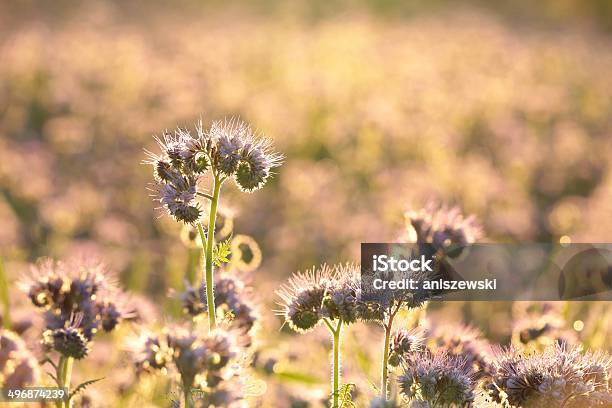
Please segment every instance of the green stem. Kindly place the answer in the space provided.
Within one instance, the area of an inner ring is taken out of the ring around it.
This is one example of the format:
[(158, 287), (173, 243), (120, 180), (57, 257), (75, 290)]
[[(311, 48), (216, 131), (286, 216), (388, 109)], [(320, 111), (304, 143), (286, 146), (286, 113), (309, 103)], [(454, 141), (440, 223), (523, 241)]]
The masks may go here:
[(194, 404), (193, 399), (191, 393), (191, 388), (185, 384), (183, 386), (183, 391), (185, 403), (185, 407), (188, 408), (193, 408)]
[(381, 382), (381, 395), (386, 401), (388, 397), (388, 392), (387, 388), (388, 382), (388, 372), (389, 348), (391, 333), (392, 325), (390, 321), (385, 327), (385, 337), (383, 351), (382, 367)]
[(335, 330), (332, 331), (333, 337), (333, 386), (332, 390), (333, 396), (333, 408), (339, 408), (339, 395), (340, 363), (340, 339), (342, 323), (342, 320), (339, 320)]
[[(70, 357), (62, 356), (58, 364), (59, 368), (59, 376), (61, 388), (65, 389), (68, 394), (70, 393), (70, 387), (74, 358)], [(66, 408), (70, 408), (72, 405), (70, 399), (66, 399), (62, 405)]]
[(390, 339), (392, 331), (394, 318), (402, 307), (402, 302), (398, 302), (394, 310), (392, 307), (388, 316), (388, 320), (384, 326), (385, 330), (385, 337), (383, 351), (383, 355), (381, 371), (381, 395), (386, 401), (388, 397), (388, 383), (389, 367), (388, 367)]
[(206, 242), (205, 251), (205, 273), (206, 299), (209, 317), (209, 327), (211, 331), (217, 327), (216, 318), (216, 310), (214, 300), (214, 292), (213, 265), (213, 261), (212, 257), (213, 253), (215, 224), (217, 212), (217, 206), (220, 194), (220, 189), (222, 182), (217, 175), (215, 175), (213, 185), (213, 195), (210, 201), (210, 205), (208, 229), (208, 234), (205, 236), (202, 225), (198, 223), (198, 229), (203, 243)]

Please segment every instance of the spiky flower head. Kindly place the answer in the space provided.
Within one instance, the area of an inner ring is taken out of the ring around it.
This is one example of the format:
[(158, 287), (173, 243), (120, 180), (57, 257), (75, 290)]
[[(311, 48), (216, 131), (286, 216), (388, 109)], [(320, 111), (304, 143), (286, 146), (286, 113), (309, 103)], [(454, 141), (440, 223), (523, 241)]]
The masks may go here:
[(0, 329), (0, 389), (11, 388), (19, 388), (36, 383), (39, 377), (39, 368), (36, 359), (27, 348), (23, 340), (15, 333), (5, 329)]
[[(364, 279), (370, 279), (365, 282), (364, 289), (361, 293), (361, 320), (375, 322), (384, 325), (388, 323), (390, 318), (394, 315), (401, 309), (406, 310), (422, 308), (427, 302), (436, 296), (435, 291), (420, 285), (415, 288), (396, 289), (394, 290), (385, 289), (381, 290), (375, 289), (371, 279), (379, 276), (386, 280), (412, 279), (414, 281), (419, 282), (438, 279), (439, 273), (436, 268), (432, 271), (423, 270), (402, 272), (379, 272), (375, 275), (371, 274), (364, 275)], [(413, 256), (417, 256), (418, 248), (412, 248)]]
[(322, 316), (332, 320), (341, 320), (345, 323), (353, 323), (360, 317), (359, 313), (361, 309), (359, 295), (360, 291), (359, 274), (359, 267), (354, 264), (339, 264), (334, 267), (333, 275), (333, 284), (328, 290), (323, 300), (322, 312)]
[[(362, 292), (360, 306), (362, 308), (360, 319), (366, 321), (372, 321), (381, 324), (385, 324), (391, 315), (395, 313), (398, 309), (409, 310), (424, 307), (427, 301), (433, 299), (436, 295), (433, 290), (425, 288), (421, 284), (415, 289), (410, 288), (391, 290), (374, 290), (372, 285), (367, 285), (369, 289)], [(411, 271), (401, 275), (402, 279), (412, 279), (418, 282), (435, 279), (438, 273), (437, 271), (432, 272), (428, 271)]]
[(283, 158), (280, 154), (272, 152), (272, 144), (270, 140), (258, 136), (245, 122), (235, 119), (213, 122), (208, 132), (204, 130), (200, 121), (196, 127), (195, 136), (185, 129), (178, 129), (173, 133), (165, 132), (162, 137), (155, 138), (160, 150), (159, 154), (147, 151), (146, 164), (152, 165), (154, 175), (153, 198), (177, 221), (192, 224), (200, 219), (202, 211), (197, 199), (198, 193), (204, 193), (199, 185), (200, 178), (210, 170), (215, 178), (233, 177), (237, 185), (242, 191), (251, 192), (260, 188), (266, 183), (274, 168), (280, 166)]
[(243, 396), (238, 380), (245, 351), (235, 340), (241, 335), (229, 327), (219, 328), (209, 332), (198, 325), (190, 324), (188, 325), (172, 325), (164, 327), (162, 331), (157, 333), (141, 327), (139, 335), (128, 339), (127, 348), (132, 361), (138, 372), (171, 371), (180, 375), (181, 383), (192, 390), (198, 390), (202, 392), (195, 400), (196, 406), (239, 406)]
[(490, 369), (492, 349), (490, 344), (479, 330), (473, 327), (465, 325), (444, 325), (436, 328), (433, 334), (435, 341), (435, 353), (443, 352), (450, 356), (455, 356), (464, 358), (468, 366), (473, 369), (476, 378), (479, 378), (489, 373)]
[(71, 325), (67, 327), (51, 330), (46, 330), (43, 334), (43, 344), (48, 348), (56, 351), (66, 357), (70, 357), (79, 360), (87, 356), (90, 351), (90, 345), (82, 330)]
[(516, 302), (513, 306), (512, 344), (518, 348), (522, 348), (528, 351), (542, 351), (546, 348), (556, 343), (560, 343), (573, 344), (577, 343), (577, 337), (575, 332), (569, 329), (566, 320), (563, 316), (560, 305), (555, 305), (555, 302)]
[(231, 378), (235, 373), (235, 364), (241, 350), (235, 342), (235, 331), (218, 329), (204, 335), (199, 330), (185, 326), (176, 326), (165, 331), (165, 336), (168, 346), (172, 351), (172, 359), (176, 368), (181, 375), (184, 383), (203, 388), (214, 388), (222, 381)]
[(213, 162), (223, 174), (234, 177), (235, 182), (242, 191), (251, 192), (263, 187), (271, 173), (272, 169), (281, 165), (283, 159), (282, 155), (272, 152), (272, 143), (269, 139), (258, 137), (246, 123), (236, 119), (217, 121), (212, 124), (209, 134), (215, 148), (213, 154)]
[(141, 329), (141, 331), (138, 335), (128, 338), (127, 343), (127, 350), (133, 364), (136, 369), (137, 373), (150, 372), (157, 370), (161, 370), (166, 371), (168, 366), (172, 361), (172, 351), (167, 344), (165, 337), (145, 329)]
[(298, 271), (277, 293), (281, 300), (278, 314), (284, 317), (285, 321), (293, 331), (304, 332), (313, 329), (321, 323), (324, 318), (332, 320), (341, 320), (346, 323), (352, 323), (358, 319), (361, 308), (359, 297), (358, 266), (350, 264), (341, 264), (330, 267), (326, 264), (317, 269), (308, 270), (304, 273)]
[(401, 393), (410, 400), (424, 401), (435, 406), (464, 406), (470, 404), (474, 399), (475, 395), (474, 390), (476, 386), (471, 369), (464, 358), (449, 356), (443, 353), (433, 355), (429, 353), (419, 353), (407, 364), (403, 364), (404, 373), (398, 378)]
[(415, 242), (421, 244), (432, 244), (436, 250), (440, 250), (450, 256), (456, 256), (460, 254), (463, 246), (473, 243), (478, 239), (482, 237), (482, 231), (480, 226), (474, 216), (465, 217), (459, 208), (455, 207), (450, 207), (433, 203), (429, 203), (425, 208), (417, 211), (407, 211), (405, 215), (407, 230), (406, 234), (402, 237), (410, 242)]
[(486, 386), (490, 396), (498, 403), (505, 403), (513, 407), (583, 407), (608, 406), (612, 388), (610, 382), (610, 371), (612, 367), (612, 356), (602, 351), (583, 353), (581, 347), (557, 344), (548, 348), (543, 353), (525, 354), (514, 348), (503, 350), (497, 350), (497, 355), (493, 365), (492, 379)]
[(402, 361), (409, 361), (417, 353), (423, 352), (425, 349), (425, 339), (422, 332), (417, 329), (399, 329), (393, 333), (390, 340), (389, 355), (389, 364), (394, 367), (399, 366)]
[[(215, 274), (215, 305), (218, 314), (225, 318), (227, 324), (242, 334), (240, 344), (246, 346), (251, 344), (255, 335), (256, 324), (259, 319), (259, 312), (258, 307), (253, 298), (250, 287), (246, 285), (245, 281), (234, 274), (225, 273)], [(193, 317), (198, 318), (207, 313), (207, 307), (201, 301), (198, 290), (187, 283), (186, 289), (181, 296), (184, 311)]]
[(127, 310), (125, 297), (118, 287), (114, 279), (102, 263), (90, 260), (84, 261), (55, 262), (46, 258), (32, 268), (30, 276), (25, 278), (20, 284), (21, 288), (26, 292), (34, 305), (45, 310), (46, 328), (50, 330), (63, 330), (70, 326), (72, 317), (79, 314), (80, 318), (78, 330), (90, 342), (98, 330), (111, 331), (125, 318), (129, 318), (132, 314)]
[(224, 407), (231, 408), (245, 408), (249, 407), (248, 400), (245, 399), (245, 385), (241, 379), (237, 377), (236, 377), (223, 381), (215, 387), (206, 389), (203, 393), (199, 394), (195, 402), (195, 406), (199, 408)]

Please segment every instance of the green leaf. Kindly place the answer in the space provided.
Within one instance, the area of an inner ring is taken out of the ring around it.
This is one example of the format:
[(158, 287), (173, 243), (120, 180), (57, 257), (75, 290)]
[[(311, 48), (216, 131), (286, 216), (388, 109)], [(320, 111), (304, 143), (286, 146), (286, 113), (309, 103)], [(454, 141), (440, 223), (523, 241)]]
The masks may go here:
[(68, 400), (71, 400), (74, 396), (80, 392), (85, 390), (88, 386), (93, 384), (104, 379), (104, 377), (101, 377), (101, 378), (90, 380), (83, 382), (76, 387), (69, 395)]
[(228, 263), (229, 261), (228, 257), (231, 253), (231, 237), (220, 243), (214, 247), (213, 254), (213, 262), (216, 266), (220, 266), (224, 263)]
[(349, 383), (342, 386), (338, 392), (339, 396), (340, 408), (352, 408), (357, 407), (352, 400), (351, 390), (356, 389), (356, 385), (352, 383)]

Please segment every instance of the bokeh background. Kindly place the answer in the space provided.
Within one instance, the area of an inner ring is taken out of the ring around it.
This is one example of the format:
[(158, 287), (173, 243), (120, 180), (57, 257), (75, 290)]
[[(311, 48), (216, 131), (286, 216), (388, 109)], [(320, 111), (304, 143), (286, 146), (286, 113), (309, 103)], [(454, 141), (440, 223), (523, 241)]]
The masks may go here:
[[(234, 232), (252, 236), (260, 245), (264, 261), (251, 278), (265, 308), (272, 332), (279, 331), (272, 292), (289, 274), (323, 262), (358, 261), (359, 243), (394, 240), (404, 227), (403, 210), (419, 208), (431, 199), (457, 206), (479, 218), (489, 242), (539, 241), (609, 242), (612, 237), (612, 4), (606, 0), (516, 1), (372, 1), (257, 1), (99, 2), (67, 2), (7, 1), (0, 3), (0, 252), (10, 284), (16, 282), (29, 263), (43, 256), (63, 258), (80, 253), (97, 254), (118, 273), (126, 289), (161, 307), (167, 316), (181, 316), (176, 294), (193, 262), (193, 252), (179, 239), (181, 227), (156, 211), (146, 188), (151, 179), (150, 168), (141, 164), (145, 148), (154, 148), (152, 136), (177, 126), (192, 127), (194, 123), (238, 115), (271, 138), (287, 160), (266, 188), (248, 196), (225, 187), (222, 200), (234, 212)], [(587, 345), (610, 348), (607, 334), (612, 332), (609, 306), (598, 304), (574, 304), (566, 319), (584, 321), (579, 334)], [(499, 305), (499, 316), (487, 305), (457, 305), (441, 314), (449, 318), (458, 316), (477, 325), (497, 341), (509, 340), (507, 306)], [(293, 384), (313, 386), (326, 381), (327, 373), (313, 368), (314, 375), (287, 379)], [(367, 371), (365, 355), (346, 362)], [(12, 303), (22, 296), (11, 286)], [(319, 347), (326, 350), (324, 332)], [(269, 348), (282, 347), (270, 339)]]

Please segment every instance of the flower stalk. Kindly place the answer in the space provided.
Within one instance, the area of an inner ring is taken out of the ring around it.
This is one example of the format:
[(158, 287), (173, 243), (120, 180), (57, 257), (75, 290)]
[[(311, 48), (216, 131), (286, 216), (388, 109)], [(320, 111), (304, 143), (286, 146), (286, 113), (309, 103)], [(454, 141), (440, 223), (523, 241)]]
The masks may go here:
[(392, 306), (386, 322), (383, 325), (385, 332), (385, 336), (383, 350), (383, 354), (381, 372), (381, 397), (387, 400), (388, 398), (388, 378), (389, 370), (390, 342), (393, 326), (393, 322), (395, 317), (400, 310), (404, 306), (402, 301), (398, 301), (394, 308)]
[[(217, 326), (216, 319), (216, 309), (214, 299), (214, 273), (213, 258), (214, 236), (217, 213), (217, 208), (220, 196), (220, 188), (224, 179), (220, 179), (218, 175), (214, 175), (213, 194), (210, 200), (209, 222), (208, 227), (208, 232), (206, 235), (201, 223), (198, 224), (198, 229), (203, 243), (206, 243), (203, 249), (205, 260), (204, 276), (201, 289), (205, 289), (205, 294), (209, 319), (209, 328), (212, 332)], [(201, 297), (204, 297), (204, 290), (201, 291)]]
[(332, 396), (333, 401), (332, 406), (334, 408), (339, 408), (340, 379), (340, 343), (342, 324), (342, 320), (338, 320), (338, 322), (335, 327), (328, 319), (324, 319), (324, 321), (327, 326), (332, 334), (333, 340), (333, 363)]
[[(206, 302), (209, 315), (209, 327), (211, 331), (217, 327), (214, 297), (214, 274), (213, 265), (228, 262), (227, 258), (221, 259), (213, 259), (215, 255), (214, 239), (216, 218), (221, 186), (226, 179), (233, 178), (239, 189), (248, 194), (263, 187), (271, 175), (273, 169), (281, 165), (283, 158), (281, 154), (272, 152), (272, 141), (259, 136), (245, 123), (236, 119), (214, 122), (206, 132), (200, 122), (196, 127), (196, 135), (192, 135), (188, 130), (178, 128), (173, 134), (166, 132), (160, 137), (154, 138), (162, 152), (158, 154), (147, 151), (148, 158), (143, 162), (153, 166), (154, 183), (151, 188), (153, 198), (177, 221), (197, 227), (202, 241), (204, 258), (204, 275), (200, 289), (200, 299), (202, 303)], [(210, 200), (209, 220), (206, 234), (201, 221), (202, 211), (199, 197)], [(200, 191), (202, 178), (209, 171), (211, 172), (213, 184), (211, 192)]]
[(183, 391), (185, 403), (185, 407), (188, 408), (193, 408), (194, 406), (194, 402), (191, 393), (191, 389), (190, 385), (184, 382), (183, 385)]
[(391, 329), (392, 325), (391, 322), (385, 326), (385, 335), (383, 351), (382, 367), (381, 380), (381, 397), (387, 400), (388, 396), (387, 384), (388, 382), (388, 376), (389, 368), (388, 370), (389, 350), (389, 346), (391, 334)]
[[(65, 356), (61, 356), (58, 364), (59, 368), (59, 376), (60, 384), (61, 388), (65, 390), (69, 393), (72, 374), (72, 370), (74, 361), (74, 357)], [(62, 404), (63, 407), (68, 408), (72, 407), (71, 400), (68, 395)]]

